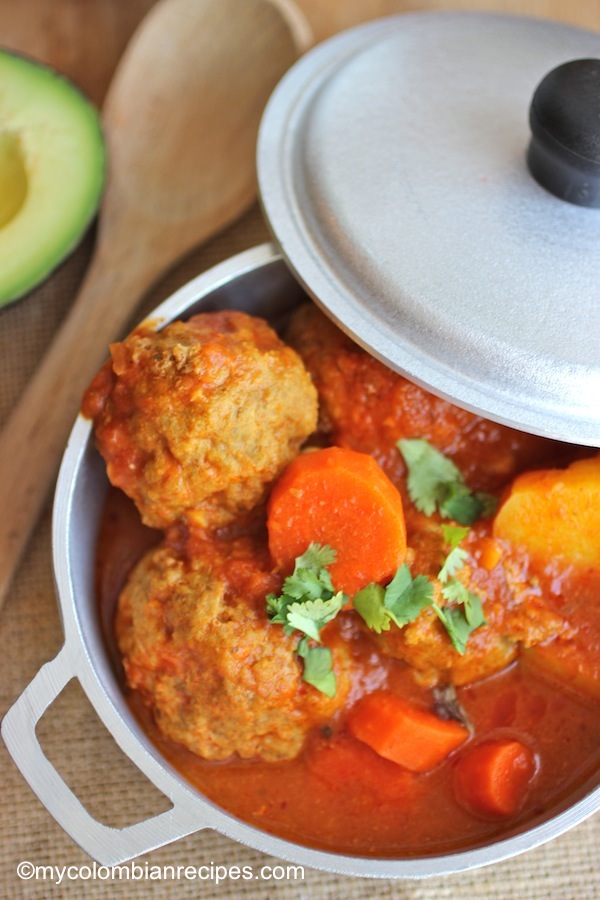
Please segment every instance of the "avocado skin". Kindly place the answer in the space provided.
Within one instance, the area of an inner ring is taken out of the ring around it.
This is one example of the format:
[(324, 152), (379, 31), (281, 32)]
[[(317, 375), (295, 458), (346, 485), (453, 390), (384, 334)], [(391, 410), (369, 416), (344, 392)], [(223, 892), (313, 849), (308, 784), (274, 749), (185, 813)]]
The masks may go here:
[[(17, 52), (0, 49), (0, 132), (15, 140), (20, 149), (27, 183), (26, 190), (14, 215), (0, 226), (0, 308), (26, 295), (49, 276), (79, 244), (97, 212), (105, 184), (107, 163), (106, 146), (98, 111), (80, 88), (69, 79), (44, 64)], [(9, 163), (14, 166), (12, 155)]]

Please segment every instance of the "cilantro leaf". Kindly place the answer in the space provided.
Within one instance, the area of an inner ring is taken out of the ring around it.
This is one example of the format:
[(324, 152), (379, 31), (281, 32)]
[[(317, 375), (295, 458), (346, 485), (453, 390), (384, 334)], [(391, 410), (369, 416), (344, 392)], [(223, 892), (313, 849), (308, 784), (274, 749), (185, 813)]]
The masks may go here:
[(330, 697), (335, 696), (337, 686), (335, 674), (332, 665), (332, 653), (327, 647), (319, 647), (313, 648), (309, 646), (307, 638), (301, 638), (297, 648), (297, 653), (304, 660), (303, 675), (302, 679)]
[(397, 570), (392, 579), (386, 587), (384, 592), (385, 600), (385, 606), (389, 609), (399, 600), (410, 587), (412, 582), (412, 577), (408, 566), (405, 562)]
[(450, 551), (445, 560), (438, 574), (438, 579), (445, 584), (451, 578), (463, 567), (468, 555), (459, 545), (469, 532), (469, 527), (462, 527), (443, 525), (442, 530), (444, 540), (450, 547)]
[(426, 439), (402, 439), (397, 442), (397, 446), (403, 457), (408, 469), (407, 485), (410, 496), (416, 507), (427, 515), (432, 515), (446, 496), (446, 486), (462, 479), (461, 474), (453, 462), (434, 449)]
[(478, 496), (462, 483), (455, 482), (446, 486), (445, 496), (439, 506), (440, 514), (445, 518), (453, 519), (463, 524), (470, 525), (483, 514), (483, 505)]
[(268, 617), (273, 623), (284, 624), (287, 620), (287, 608), (291, 600), (292, 599), (284, 595), (278, 596), (272, 593), (269, 593), (266, 598), (266, 609)]
[(385, 590), (385, 606), (398, 626), (400, 627), (413, 621), (425, 607), (429, 606), (433, 599), (433, 585), (423, 574), (412, 578), (408, 565), (404, 564), (397, 571), (394, 577)]
[(459, 606), (440, 607), (434, 602), (433, 607), (436, 613), (442, 622), (457, 652), (462, 655), (466, 652), (466, 646), (468, 638), (474, 629), (469, 623), (463, 609)]
[(432, 515), (443, 501), (447, 493), (446, 486), (455, 482), (460, 478), (460, 474), (453, 463), (436, 450), (424, 439), (402, 439), (397, 442), (397, 446), (401, 453), (408, 469), (407, 480), (408, 492), (416, 507), (427, 515)]
[(331, 651), (324, 647), (312, 648), (308, 645), (308, 637), (320, 644), (320, 630), (334, 618), (348, 601), (348, 597), (341, 591), (336, 593), (327, 566), (335, 561), (336, 553), (330, 546), (311, 543), (304, 553), (296, 558), (293, 573), (284, 580), (281, 596), (270, 593), (266, 598), (266, 612), (271, 622), (283, 625), (284, 632), (289, 635), (296, 631), (305, 635), (298, 644), (297, 653), (304, 657), (303, 679), (330, 696), (335, 695), (336, 683), (331, 664)]
[(455, 576), (458, 571), (462, 568), (468, 555), (465, 550), (459, 547), (455, 547), (448, 555), (445, 560), (443, 565), (438, 574), (438, 579), (444, 583), (448, 582), (449, 579)]
[(390, 629), (392, 621), (400, 628), (415, 620), (423, 609), (432, 606), (458, 652), (464, 655), (468, 638), (473, 631), (486, 622), (480, 598), (471, 592), (461, 581), (454, 577), (464, 564), (468, 554), (459, 545), (469, 532), (469, 527), (442, 526), (444, 540), (451, 548), (438, 575), (438, 580), (442, 582), (441, 592), (448, 605), (442, 607), (434, 601), (434, 585), (425, 575), (418, 575), (413, 578), (407, 563), (400, 566), (387, 587), (372, 583), (357, 593), (353, 600), (354, 608), (372, 630), (379, 634)]
[(486, 623), (480, 598), (468, 590), (464, 584), (457, 579), (452, 579), (441, 591), (447, 602), (459, 604), (442, 607), (435, 603), (432, 604), (435, 611), (445, 627), (456, 650), (462, 655), (466, 652), (467, 641), (472, 632)]
[(319, 575), (321, 569), (325, 568), (335, 562), (337, 557), (337, 553), (334, 549), (327, 545), (321, 545), (312, 541), (303, 555), (297, 558), (295, 562), (297, 568), (307, 569)]
[(391, 619), (389, 612), (384, 606), (385, 589), (379, 584), (371, 583), (357, 593), (353, 599), (353, 607), (363, 619), (368, 627), (379, 634), (383, 631), (388, 631), (390, 627)]
[(481, 505), (482, 509), (481, 510), (480, 517), (487, 518), (491, 517), (496, 512), (499, 502), (499, 498), (489, 493), (481, 492), (476, 492), (475, 496)]
[(449, 605), (442, 607), (435, 603), (431, 604), (445, 628), (455, 648), (461, 655), (465, 653), (468, 638), (475, 629), (486, 623), (480, 598), (469, 590), (462, 581), (454, 577), (464, 564), (468, 554), (459, 545), (470, 529), (453, 526), (442, 526), (444, 539), (451, 548), (438, 574), (438, 578), (442, 583), (442, 595)]
[(481, 492), (473, 492), (465, 485), (463, 475), (453, 462), (437, 450), (426, 439), (402, 439), (397, 442), (397, 446), (403, 457), (408, 470), (407, 486), (410, 497), (416, 507), (427, 515), (431, 515), (437, 510), (442, 517), (454, 519), (464, 525), (469, 525), (484, 514), (489, 515), (494, 511), (497, 501), (495, 497)]
[[(312, 543), (302, 556), (296, 558), (293, 573), (284, 580), (282, 593), (279, 597), (271, 593), (266, 598), (266, 609), (271, 621), (282, 624), (288, 623), (289, 606), (319, 601), (328, 601), (334, 597), (335, 593), (329, 571), (320, 564), (324, 561), (335, 562), (336, 554), (330, 547)], [(339, 609), (346, 601), (345, 595), (341, 595), (342, 601)]]
[(444, 541), (449, 545), (451, 550), (455, 549), (469, 533), (470, 528), (450, 525), (442, 525), (442, 532)]
[(286, 578), (283, 585), (283, 594), (298, 600), (315, 600), (321, 598), (324, 593), (333, 593), (333, 588), (329, 574), (325, 569), (322, 577), (321, 573), (315, 574), (311, 569), (303, 568), (296, 566), (292, 575)]
[(442, 594), (448, 602), (457, 602), (463, 606), (466, 620), (473, 630), (486, 622), (480, 598), (466, 587), (462, 582), (457, 579), (452, 579), (442, 590)]
[(336, 616), (345, 603), (345, 596), (341, 591), (331, 598), (327, 600), (322, 599), (308, 600), (302, 603), (292, 603), (287, 608), (287, 624), (293, 628), (302, 632), (320, 643), (319, 631)]
[(468, 596), (464, 599), (463, 604), (467, 620), (472, 630), (473, 631), (487, 623), (483, 610), (481, 599), (473, 593), (468, 592)]
[(442, 594), (448, 603), (456, 602), (459, 603), (463, 603), (465, 599), (466, 594), (470, 594), (463, 582), (456, 578), (454, 578), (442, 587)]
[(293, 604), (289, 609), (287, 617), (287, 624), (290, 629), (300, 631), (307, 636), (320, 643), (320, 639), (319, 630), (316, 622), (308, 616), (303, 615), (304, 604)]
[(433, 585), (424, 575), (418, 575), (413, 580), (408, 565), (404, 564), (399, 568), (386, 588), (374, 583), (368, 585), (356, 594), (353, 600), (354, 609), (359, 613), (369, 628), (378, 633), (389, 630), (392, 621), (400, 628), (414, 620), (425, 607), (431, 604), (433, 597)]

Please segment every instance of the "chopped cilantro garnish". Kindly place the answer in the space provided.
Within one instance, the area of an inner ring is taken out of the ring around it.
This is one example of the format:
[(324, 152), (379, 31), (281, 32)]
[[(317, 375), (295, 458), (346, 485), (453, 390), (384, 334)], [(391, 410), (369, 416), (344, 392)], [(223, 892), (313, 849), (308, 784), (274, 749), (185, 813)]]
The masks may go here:
[(325, 567), (335, 561), (336, 554), (330, 547), (312, 543), (304, 554), (296, 558), (293, 573), (285, 579), (281, 595), (270, 594), (266, 596), (267, 614), (273, 623), (283, 624), (288, 634), (297, 629), (315, 640), (320, 641), (318, 633), (322, 627), (334, 618), (349, 599), (341, 592), (335, 592), (329, 572)]
[(431, 605), (446, 629), (455, 648), (461, 655), (465, 653), (467, 640), (471, 633), (486, 622), (480, 598), (469, 590), (455, 575), (463, 566), (468, 554), (458, 546), (470, 529), (450, 526), (443, 526), (444, 537), (451, 549), (437, 577), (443, 584), (442, 595), (449, 605), (441, 607), (435, 602)]
[(307, 638), (301, 638), (297, 648), (297, 653), (304, 661), (303, 680), (331, 698), (336, 695), (336, 680), (332, 665), (331, 651), (325, 647), (310, 647)]
[(486, 623), (480, 598), (469, 590), (455, 575), (462, 567), (468, 555), (459, 545), (469, 532), (468, 528), (453, 526), (443, 526), (443, 536), (450, 550), (438, 574), (438, 579), (442, 584), (441, 594), (449, 605), (442, 607), (434, 601), (434, 584), (422, 574), (413, 578), (407, 565), (401, 565), (390, 583), (385, 587), (372, 583), (357, 593), (353, 600), (353, 606), (369, 627), (378, 634), (390, 629), (392, 622), (400, 628), (415, 620), (421, 611), (429, 606), (433, 608), (446, 630), (455, 648), (459, 653), (464, 654), (468, 637), (477, 628)]
[(284, 593), (290, 597), (303, 602), (309, 599), (316, 600), (321, 598), (324, 592), (328, 592), (333, 593), (333, 586), (328, 572), (325, 568), (316, 573), (309, 569), (296, 566), (294, 573), (285, 580), (284, 587)]
[[(413, 577), (407, 564), (400, 566), (387, 586), (371, 583), (359, 591), (353, 599), (353, 606), (369, 628), (379, 634), (390, 629), (392, 623), (401, 628), (414, 621), (425, 608), (431, 606), (444, 626), (457, 652), (464, 655), (469, 634), (486, 622), (480, 598), (469, 590), (456, 576), (467, 560), (467, 553), (459, 546), (470, 530), (466, 527), (442, 526), (444, 541), (450, 548), (437, 577), (442, 586), (441, 593), (447, 605), (441, 607), (434, 599), (434, 583), (423, 574)], [(308, 639), (321, 644), (320, 632), (338, 613), (349, 600), (346, 594), (335, 590), (327, 566), (335, 562), (336, 552), (330, 547), (312, 543), (305, 553), (296, 558), (293, 573), (285, 579), (281, 595), (269, 594), (266, 599), (267, 613), (272, 623), (282, 624), (287, 635), (297, 631), (303, 635), (298, 644), (296, 653), (303, 659), (303, 680), (330, 697), (335, 696), (336, 684), (331, 652), (327, 647), (311, 647)]]
[(442, 525), (442, 533), (445, 543), (449, 545), (451, 551), (459, 547), (459, 545), (469, 533), (470, 528), (450, 525)]
[(353, 606), (370, 628), (378, 633), (389, 630), (392, 621), (400, 628), (413, 621), (426, 606), (430, 605), (433, 599), (433, 585), (425, 576), (419, 575), (413, 578), (408, 567), (405, 563), (397, 571), (393, 579), (385, 588), (376, 584), (370, 584), (357, 593), (353, 600)]
[(267, 614), (273, 623), (282, 624), (287, 635), (297, 630), (305, 635), (298, 644), (297, 653), (304, 659), (303, 680), (330, 696), (335, 695), (335, 675), (332, 668), (331, 653), (327, 648), (310, 648), (307, 637), (320, 644), (320, 630), (336, 616), (349, 599), (343, 592), (335, 592), (327, 566), (335, 562), (336, 554), (329, 546), (311, 543), (305, 553), (296, 558), (293, 573), (285, 579), (281, 596), (269, 594), (266, 599)]
[(407, 485), (410, 496), (417, 508), (427, 515), (432, 515), (448, 494), (448, 486), (462, 480), (461, 474), (453, 462), (431, 446), (426, 439), (402, 439), (397, 442), (397, 446), (401, 453), (408, 469)]
[(480, 599), (475, 595), (468, 591), (461, 582), (455, 581), (454, 585), (462, 585), (466, 595), (460, 601), (461, 605), (441, 607), (437, 603), (432, 604), (433, 608), (447, 631), (455, 648), (461, 655), (465, 653), (468, 638), (475, 629), (486, 623)]
[(337, 553), (334, 549), (327, 545), (321, 545), (312, 541), (303, 555), (297, 558), (295, 562), (297, 568), (307, 569), (317, 574), (321, 574), (322, 570), (336, 561)]
[(391, 617), (389, 611), (385, 607), (384, 599), (385, 595), (385, 589), (380, 585), (375, 583), (371, 583), (357, 593), (353, 599), (353, 606), (355, 610), (363, 619), (368, 627), (378, 633), (389, 630), (391, 622)]
[(316, 641), (320, 642), (319, 631), (334, 618), (343, 606), (347, 599), (342, 592), (338, 592), (334, 596), (327, 600), (321, 598), (291, 603), (287, 608), (287, 623), (293, 628), (302, 632)]
[(442, 517), (452, 519), (464, 525), (470, 525), (479, 517), (492, 514), (497, 504), (496, 498), (482, 492), (473, 492), (465, 485), (463, 475), (453, 462), (437, 450), (426, 439), (401, 439), (396, 443), (408, 468), (407, 486), (410, 496), (416, 507), (427, 515), (431, 515), (437, 510)]
[(445, 541), (450, 545), (450, 551), (445, 560), (438, 574), (438, 579), (444, 583), (448, 582), (462, 567), (467, 557), (467, 553), (459, 545), (469, 532), (468, 528), (452, 526), (443, 526), (442, 529)]
[(394, 577), (385, 590), (385, 606), (393, 615), (397, 623), (406, 624), (414, 620), (421, 611), (431, 602), (433, 595), (433, 587), (425, 576), (419, 575), (413, 578), (407, 565), (403, 564), (397, 571)]

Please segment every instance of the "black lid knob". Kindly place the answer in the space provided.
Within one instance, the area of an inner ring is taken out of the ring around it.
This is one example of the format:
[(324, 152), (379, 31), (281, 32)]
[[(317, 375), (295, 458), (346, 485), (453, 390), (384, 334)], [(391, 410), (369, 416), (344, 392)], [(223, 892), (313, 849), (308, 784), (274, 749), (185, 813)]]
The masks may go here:
[(591, 58), (575, 60), (559, 66), (546, 75), (534, 93), (529, 118), (532, 136), (528, 151), (527, 162), (531, 173), (542, 186), (563, 200), (586, 207), (600, 207), (600, 59)]

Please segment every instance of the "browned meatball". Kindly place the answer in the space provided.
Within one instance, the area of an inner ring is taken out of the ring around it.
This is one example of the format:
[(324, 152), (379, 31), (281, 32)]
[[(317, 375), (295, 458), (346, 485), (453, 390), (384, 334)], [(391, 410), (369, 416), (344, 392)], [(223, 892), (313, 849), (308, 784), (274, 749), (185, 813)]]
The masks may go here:
[(186, 561), (165, 543), (152, 550), (138, 563), (120, 597), (116, 623), (116, 633), (128, 683), (139, 692), (152, 711), (162, 733), (206, 759), (219, 760), (235, 754), (245, 758), (257, 757), (270, 761), (297, 756), (309, 728), (329, 718), (347, 699), (349, 684), (348, 653), (334, 637), (330, 638), (337, 681), (336, 695), (332, 699), (302, 680), (301, 666), (295, 651), (299, 637), (286, 635), (281, 626), (268, 622), (265, 610), (265, 594), (281, 585), (269, 571), (267, 553), (257, 541), (241, 538), (231, 541), (195, 543), (196, 557)]
[(97, 444), (106, 461), (109, 480), (133, 498), (146, 525), (164, 529), (187, 514), (201, 527), (219, 527), (261, 502), (267, 485), (277, 477), (315, 427), (317, 415), (316, 391), (297, 354), (283, 343), (265, 322), (236, 311), (200, 314), (185, 322), (174, 322), (158, 332), (142, 328), (111, 348), (111, 360), (101, 369), (85, 395), (83, 412), (94, 421)]

